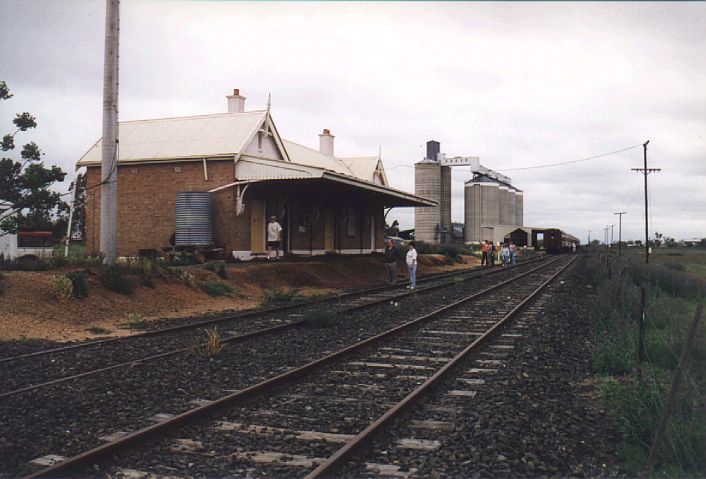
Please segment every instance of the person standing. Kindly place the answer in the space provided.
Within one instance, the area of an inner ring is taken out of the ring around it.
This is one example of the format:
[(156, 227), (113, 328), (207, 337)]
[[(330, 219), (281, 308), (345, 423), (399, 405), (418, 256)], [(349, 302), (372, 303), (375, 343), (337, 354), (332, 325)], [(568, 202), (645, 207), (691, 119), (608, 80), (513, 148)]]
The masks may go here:
[(274, 215), (272, 215), (267, 226), (267, 260), (271, 259), (271, 254), (272, 248), (275, 248), (276, 256), (277, 261), (279, 258), (279, 252), (281, 241), (281, 235), (282, 229), (281, 225), (277, 221), (277, 217)]
[(503, 243), (500, 252), (500, 254), (503, 268), (504, 267), (508, 266), (507, 265), (510, 254), (509, 248), (507, 244)]
[(396, 284), (397, 278), (397, 262), (399, 253), (392, 239), (388, 239), (385, 248), (384, 252), (387, 272), (388, 274), (388, 281), (390, 285)]
[(516, 245), (511, 241), (509, 245), (510, 261), (511, 266), (515, 266), (516, 260)]
[(483, 241), (482, 244), (481, 266), (483, 266), (487, 265), (488, 259), (488, 254), (487, 256), (488, 248), (488, 241)]
[(494, 264), (494, 246), (492, 242), (488, 242), (487, 259), (487, 265), (493, 268)]
[(416, 286), (416, 281), (417, 259), (417, 253), (415, 247), (414, 241), (412, 241), (408, 244), (409, 249), (406, 256), (406, 262), (408, 271), (409, 283), (410, 284), (406, 287), (413, 290)]

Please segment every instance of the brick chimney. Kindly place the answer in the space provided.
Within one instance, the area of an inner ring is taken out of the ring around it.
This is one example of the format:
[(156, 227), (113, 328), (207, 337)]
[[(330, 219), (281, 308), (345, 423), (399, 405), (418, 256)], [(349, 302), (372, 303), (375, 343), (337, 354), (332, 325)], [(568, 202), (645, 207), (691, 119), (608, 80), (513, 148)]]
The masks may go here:
[(328, 129), (323, 129), (323, 133), (319, 134), (320, 142), (319, 150), (320, 152), (329, 156), (334, 156), (334, 140), (335, 136), (331, 135), (330, 130)]
[(243, 113), (246, 97), (240, 95), (239, 89), (234, 89), (233, 94), (226, 97), (228, 101), (228, 113)]

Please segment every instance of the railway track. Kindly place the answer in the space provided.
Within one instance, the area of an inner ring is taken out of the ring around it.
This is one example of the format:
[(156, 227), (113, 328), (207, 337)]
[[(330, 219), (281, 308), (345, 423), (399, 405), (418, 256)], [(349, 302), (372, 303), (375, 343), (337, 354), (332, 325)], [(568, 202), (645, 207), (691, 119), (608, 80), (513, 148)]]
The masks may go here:
[[(568, 259), (558, 258), (503, 282), (462, 298), (410, 321), (374, 335), (308, 363), (214, 400), (201, 400), (201, 405), (173, 417), (159, 416), (155, 424), (132, 432), (114, 431), (109, 443), (69, 458), (38, 472), (30, 477), (50, 477), (78, 470), (86, 474), (108, 473), (114, 477), (145, 477), (149, 472), (160, 475), (213, 476), (227, 475), (300, 476), (310, 472), (310, 478), (330, 475), (381, 431), (420, 400), (471, 353), (492, 337), (531, 302), (568, 264)], [(178, 429), (179, 436), (159, 439), (122, 460), (101, 469), (83, 469), (128, 447), (141, 445), (147, 439), (156, 438)], [(433, 443), (402, 437), (401, 447), (414, 448), (433, 447)], [(462, 399), (474, 396), (472, 389), (457, 389), (454, 395)], [(386, 464), (372, 467), (384, 475)], [(511, 344), (498, 344), (503, 352)], [(145, 470), (130, 470), (138, 464)], [(487, 359), (486, 367), (497, 359)]]
[[(284, 334), (290, 329), (303, 326), (304, 322), (302, 318), (307, 310), (330, 304), (344, 315), (392, 301), (399, 302), (413, 294), (422, 294), (457, 285), (461, 282), (506, 272), (509, 269), (495, 268), (442, 274), (429, 277), (422, 281), (423, 286), (414, 291), (405, 289), (406, 282), (402, 282), (400, 286), (372, 288), (361, 292), (346, 293), (337, 297), (257, 311), (170, 328), (138, 334), (124, 338), (115, 338), (78, 344), (1, 359), (0, 380), (0, 401), (9, 397), (123, 368), (131, 368), (138, 364), (164, 359), (175, 355), (188, 353), (193, 347), (193, 337), (185, 336), (183, 332), (211, 325), (220, 325), (224, 343), (237, 343), (270, 334)], [(519, 270), (533, 265), (537, 259), (518, 264)], [(128, 349), (122, 347), (126, 342), (134, 345), (135, 341), (143, 341)], [(163, 334), (172, 334), (171, 340), (165, 342)], [(30, 370), (32, 374), (23, 374), (23, 367)]]

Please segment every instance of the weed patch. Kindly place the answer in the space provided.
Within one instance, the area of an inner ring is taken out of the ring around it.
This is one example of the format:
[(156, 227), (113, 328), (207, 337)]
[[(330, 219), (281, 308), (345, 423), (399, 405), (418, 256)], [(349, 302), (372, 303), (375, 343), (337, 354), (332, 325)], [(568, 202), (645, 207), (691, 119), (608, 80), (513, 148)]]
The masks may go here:
[(210, 296), (214, 297), (225, 296), (230, 295), (233, 291), (232, 287), (226, 284), (219, 282), (201, 282), (199, 287)]
[(61, 275), (63, 276), (57, 276), (51, 281), (50, 285), (50, 289), (52, 296), (61, 301), (69, 299), (72, 295), (73, 291), (73, 286), (71, 281), (67, 276)]
[(89, 290), (87, 278), (85, 273), (81, 271), (73, 271), (75, 272), (70, 272), (65, 275), (72, 283), (73, 291), (73, 296), (79, 299), (87, 297)]
[(115, 265), (106, 265), (101, 268), (99, 274), (99, 279), (101, 283), (106, 289), (117, 292), (124, 295), (131, 295), (134, 291), (134, 282), (124, 274), (122, 269)]
[(190, 350), (194, 353), (198, 355), (211, 358), (218, 355), (224, 349), (225, 345), (216, 327), (204, 330), (205, 338), (199, 337), (194, 337), (191, 343)]
[(294, 288), (288, 289), (283, 289), (277, 288), (270, 291), (264, 291), (261, 303), (263, 307), (273, 307), (285, 305), (294, 302), (298, 296), (299, 290)]

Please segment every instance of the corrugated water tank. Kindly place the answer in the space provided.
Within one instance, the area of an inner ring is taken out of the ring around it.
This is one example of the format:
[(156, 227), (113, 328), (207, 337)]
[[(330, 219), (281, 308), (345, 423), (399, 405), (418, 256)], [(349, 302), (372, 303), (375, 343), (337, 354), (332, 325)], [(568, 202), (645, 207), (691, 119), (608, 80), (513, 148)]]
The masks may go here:
[(213, 208), (214, 198), (213, 193), (205, 192), (180, 192), (176, 194), (176, 227), (175, 242), (176, 246), (205, 246), (213, 244)]

